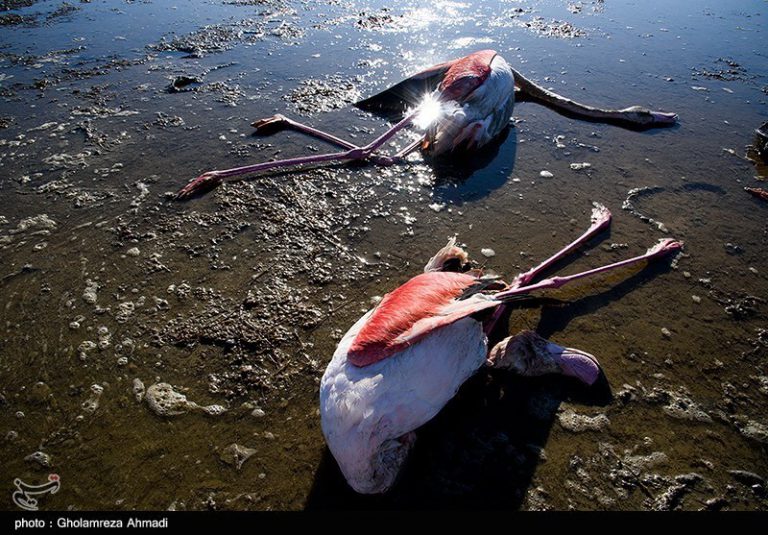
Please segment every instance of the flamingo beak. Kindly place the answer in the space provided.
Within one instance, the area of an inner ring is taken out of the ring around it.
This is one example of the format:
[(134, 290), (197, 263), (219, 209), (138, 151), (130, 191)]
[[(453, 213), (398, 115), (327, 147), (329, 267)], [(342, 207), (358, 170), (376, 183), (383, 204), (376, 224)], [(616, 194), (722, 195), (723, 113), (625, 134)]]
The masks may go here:
[(596, 382), (600, 374), (600, 369), (598, 361), (593, 355), (577, 349), (563, 347), (550, 342), (547, 345), (547, 349), (554, 358), (563, 374), (568, 376), (575, 377), (587, 385), (591, 386)]

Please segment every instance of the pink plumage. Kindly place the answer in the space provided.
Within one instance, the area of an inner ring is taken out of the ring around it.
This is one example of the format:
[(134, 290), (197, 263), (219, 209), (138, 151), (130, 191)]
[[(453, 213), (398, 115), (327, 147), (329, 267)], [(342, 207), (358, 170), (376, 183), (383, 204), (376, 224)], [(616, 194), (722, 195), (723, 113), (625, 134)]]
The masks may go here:
[[(410, 330), (420, 321), (437, 316), (449, 305), (453, 303), (466, 289), (477, 282), (477, 277), (467, 274), (448, 272), (430, 272), (415, 276), (404, 284), (385, 296), (355, 338), (348, 355), (348, 361), (357, 366), (365, 366), (386, 358), (398, 352), (404, 344), (402, 335)], [(409, 338), (410, 344), (418, 340)]]
[(438, 88), (444, 98), (461, 102), (465, 101), (468, 96), (485, 82), (492, 72), (491, 63), (498, 53), (493, 50), (482, 50), (453, 61), (444, 76)]

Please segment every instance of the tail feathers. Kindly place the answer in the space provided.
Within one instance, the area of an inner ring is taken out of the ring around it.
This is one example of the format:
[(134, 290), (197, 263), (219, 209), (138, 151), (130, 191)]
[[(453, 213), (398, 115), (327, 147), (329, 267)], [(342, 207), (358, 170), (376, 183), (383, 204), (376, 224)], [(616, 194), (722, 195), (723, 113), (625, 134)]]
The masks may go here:
[(464, 266), (469, 262), (469, 257), (468, 253), (456, 245), (456, 236), (450, 238), (447, 244), (442, 248), (429, 260), (424, 269), (425, 273), (429, 272), (446, 271), (461, 271)]

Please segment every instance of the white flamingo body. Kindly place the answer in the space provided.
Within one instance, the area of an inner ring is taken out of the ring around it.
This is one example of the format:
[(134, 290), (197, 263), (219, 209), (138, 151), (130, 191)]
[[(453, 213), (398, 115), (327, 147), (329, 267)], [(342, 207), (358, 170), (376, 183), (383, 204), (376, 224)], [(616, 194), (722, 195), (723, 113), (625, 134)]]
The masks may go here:
[[(430, 154), (437, 155), (452, 151), (461, 146), (471, 149), (477, 149), (488, 143), (501, 133), (508, 125), (513, 113), (515, 93), (514, 89), (515, 83), (513, 71), (507, 62), (500, 55), (495, 55), (490, 63), (490, 72), (484, 82), (467, 95), (445, 102), (442, 115), (426, 133), (427, 147)], [(433, 94), (433, 98), (440, 99), (443, 90), (437, 89)]]
[(355, 490), (362, 493), (384, 492), (393, 484), (413, 442), (413, 431), (433, 418), (457, 392), (460, 386), (485, 363), (488, 341), (480, 322), (468, 317), (436, 330), (408, 348), (388, 358), (364, 367), (355, 366), (346, 359), (354, 339), (374, 311), (368, 311), (344, 336), (322, 378), (320, 390), (321, 424), (326, 440), (346, 479)]

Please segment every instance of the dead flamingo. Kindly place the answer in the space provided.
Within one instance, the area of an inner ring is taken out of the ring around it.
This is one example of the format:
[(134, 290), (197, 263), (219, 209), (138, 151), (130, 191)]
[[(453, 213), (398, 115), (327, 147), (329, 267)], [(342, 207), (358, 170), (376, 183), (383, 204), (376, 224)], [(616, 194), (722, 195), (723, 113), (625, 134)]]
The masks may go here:
[(574, 377), (591, 386), (600, 375), (597, 360), (587, 353), (548, 342), (531, 331), (525, 331), (502, 341), (489, 350), (487, 337), (499, 317), (498, 311), (516, 298), (541, 290), (558, 288), (566, 284), (625, 266), (634, 265), (681, 249), (682, 243), (669, 239), (663, 240), (642, 255), (577, 274), (534, 281), (542, 272), (610, 224), (610, 212), (598, 204), (593, 212), (592, 225), (583, 235), (543, 263), (518, 277), (509, 285), (484, 278), (477, 272), (460, 272), (469, 257), (452, 240), (429, 261), (424, 271), (384, 297), (381, 302), (353, 325), (340, 342), (321, 380), (320, 397), (321, 426), (328, 445), (349, 485), (359, 493), (381, 493), (392, 486), (415, 440), (415, 430), (434, 417), (455, 394), (460, 386), (484, 365), (511, 370), (525, 376), (559, 373)]
[[(178, 192), (177, 198), (183, 199), (214, 187), (227, 178), (289, 166), (339, 161), (366, 160), (382, 165), (389, 165), (399, 162), (410, 153), (420, 148), (434, 155), (444, 154), (458, 148), (477, 149), (488, 143), (506, 128), (512, 116), (516, 91), (567, 114), (594, 121), (611, 122), (645, 128), (674, 124), (677, 117), (674, 113), (658, 112), (635, 106), (619, 110), (604, 110), (581, 104), (554, 93), (525, 78), (493, 50), (483, 50), (455, 60), (439, 64), (418, 73), (381, 93), (357, 103), (362, 109), (404, 111), (410, 105), (416, 105), (402, 120), (367, 145), (359, 146), (335, 136), (279, 115), (257, 121), (253, 125), (259, 131), (282, 127), (292, 128), (340, 147), (340, 152), (278, 160), (224, 170), (210, 171), (194, 179)], [(378, 150), (397, 133), (412, 124), (424, 132), (422, 137), (391, 156), (378, 154)]]

